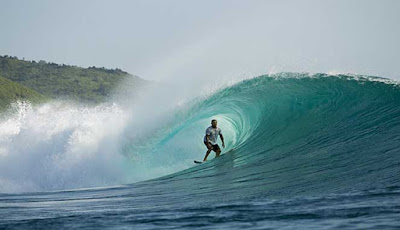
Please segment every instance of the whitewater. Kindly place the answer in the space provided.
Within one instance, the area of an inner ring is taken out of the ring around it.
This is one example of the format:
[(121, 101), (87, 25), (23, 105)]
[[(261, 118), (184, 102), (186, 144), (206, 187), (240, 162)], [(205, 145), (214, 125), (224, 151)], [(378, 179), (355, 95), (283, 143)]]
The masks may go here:
[[(281, 229), (316, 228), (321, 229), (342, 228), (355, 229), (400, 228), (400, 86), (396, 81), (378, 77), (344, 74), (277, 73), (259, 76), (223, 86), (196, 97), (173, 98), (169, 91), (138, 95), (134, 97), (116, 96), (116, 100), (94, 106), (82, 105), (65, 101), (56, 101), (37, 106), (24, 102), (15, 103), (0, 119), (0, 228), (113, 228), (117, 229), (190, 228), (209, 229), (222, 228)], [(193, 160), (203, 159), (206, 150), (202, 140), (212, 118), (216, 119), (224, 134), (226, 146), (222, 156), (200, 165), (194, 165)]]

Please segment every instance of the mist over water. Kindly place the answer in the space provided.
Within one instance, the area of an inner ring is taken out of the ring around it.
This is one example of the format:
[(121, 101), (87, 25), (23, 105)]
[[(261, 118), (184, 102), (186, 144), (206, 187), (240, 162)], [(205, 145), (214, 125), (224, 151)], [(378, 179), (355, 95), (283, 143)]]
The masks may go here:
[(168, 174), (190, 167), (194, 158), (201, 158), (204, 151), (201, 140), (205, 129), (209, 124), (209, 117), (204, 117), (203, 121), (196, 121), (198, 126), (190, 131), (192, 136), (183, 136), (178, 134), (174, 141), (164, 145), (168, 140), (164, 138), (171, 133), (178, 133), (180, 123), (186, 116), (178, 117), (193, 105), (193, 99), (201, 94), (206, 95), (214, 91), (219, 87), (192, 87), (186, 82), (177, 82), (176, 84), (154, 83), (136, 89), (132, 92), (123, 91), (115, 93), (107, 103), (91, 106), (63, 100), (56, 100), (45, 104), (34, 106), (27, 102), (15, 102), (0, 119), (0, 193), (47, 191), (106, 186), (125, 184)]
[(23, 192), (67, 189), (83, 187), (100, 186), (126, 182), (129, 178), (125, 171), (129, 163), (119, 152), (119, 139), (128, 118), (128, 114), (115, 105), (105, 104), (93, 107), (87, 107), (61, 102), (52, 102), (36, 107), (29, 104), (20, 102), (13, 105), (14, 112), (7, 117), (3, 118), (0, 124), (1, 133), (0, 180), (0, 192)]

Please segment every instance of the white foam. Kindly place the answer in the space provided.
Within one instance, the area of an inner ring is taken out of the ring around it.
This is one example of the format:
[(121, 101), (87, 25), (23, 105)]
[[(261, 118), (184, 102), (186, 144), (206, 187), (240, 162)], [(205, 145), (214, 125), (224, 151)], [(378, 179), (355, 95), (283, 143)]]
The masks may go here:
[(53, 102), (34, 108), (29, 103), (23, 102), (17, 102), (13, 106), (10, 116), (0, 121), (0, 192), (24, 192), (28, 191), (62, 189), (103, 185), (126, 182), (120, 167), (125, 164), (125, 159), (118, 151), (118, 141), (129, 116), (117, 106), (105, 104), (93, 107), (88, 107), (70, 104), (63, 102)]

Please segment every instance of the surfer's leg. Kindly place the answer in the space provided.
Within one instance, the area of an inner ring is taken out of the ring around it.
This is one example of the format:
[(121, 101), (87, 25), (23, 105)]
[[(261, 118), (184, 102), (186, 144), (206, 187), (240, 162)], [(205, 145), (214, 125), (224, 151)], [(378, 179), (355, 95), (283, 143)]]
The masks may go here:
[(209, 154), (210, 154), (211, 150), (210, 148), (206, 153), (206, 154), (203, 161), (206, 161)]
[(218, 144), (216, 145), (215, 146), (214, 144), (213, 149), (216, 153), (216, 157), (219, 157), (221, 152), (221, 150)]
[(210, 149), (209, 146), (205, 141), (204, 143), (207, 147), (208, 149), (205, 156), (203, 161), (206, 161), (208, 156), (212, 150), (212, 146)]
[(219, 157), (221, 152), (221, 150), (219, 148), (216, 152), (216, 157)]

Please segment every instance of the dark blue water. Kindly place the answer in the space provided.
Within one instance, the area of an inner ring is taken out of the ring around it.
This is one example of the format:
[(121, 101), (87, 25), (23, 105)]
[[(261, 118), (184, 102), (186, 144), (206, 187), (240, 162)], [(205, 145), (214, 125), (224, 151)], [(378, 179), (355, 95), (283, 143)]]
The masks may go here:
[[(167, 164), (180, 159), (167, 157), (167, 153), (176, 154), (177, 148), (170, 145), (183, 137), (190, 138), (194, 130), (203, 130), (202, 122), (217, 116), (227, 139), (227, 147), (224, 155), (201, 165), (191, 167), (173, 174), (147, 181), (113, 187), (33, 193), (5, 193), (0, 196), (0, 228), (79, 228), (86, 229), (105, 228), (122, 229), (187, 228), (210, 229), (220, 228), (279, 229), (395, 229), (400, 227), (400, 89), (398, 85), (385, 79), (368, 77), (290, 74), (281, 74), (272, 76), (262, 76), (222, 89), (209, 97), (195, 102), (189, 109), (177, 112), (178, 122), (172, 124), (150, 151), (161, 159), (156, 164)], [(124, 151), (135, 151), (135, 144), (125, 144)], [(185, 154), (185, 147), (179, 146), (181, 155)]]
[(264, 229), (307, 229), (311, 228), (324, 229), (338, 228), (343, 229), (399, 229), (400, 211), (400, 187), (389, 187), (385, 189), (344, 193), (340, 194), (330, 193), (319, 196), (309, 196), (277, 197), (273, 195), (242, 199), (235, 199), (231, 196), (229, 191), (215, 189), (215, 193), (207, 190), (206, 186), (196, 185), (197, 191), (191, 191), (189, 196), (186, 189), (164, 191), (166, 185), (161, 181), (155, 181), (150, 183), (142, 183), (130, 186), (98, 190), (94, 190), (1, 196), (1, 213), (2, 219), (0, 227), (9, 229), (18, 228), (80, 228), (85, 229), (108, 228), (117, 229), (132, 228), (136, 229), (179, 228), (213, 229), (218, 228), (234, 229), (239, 228)]

